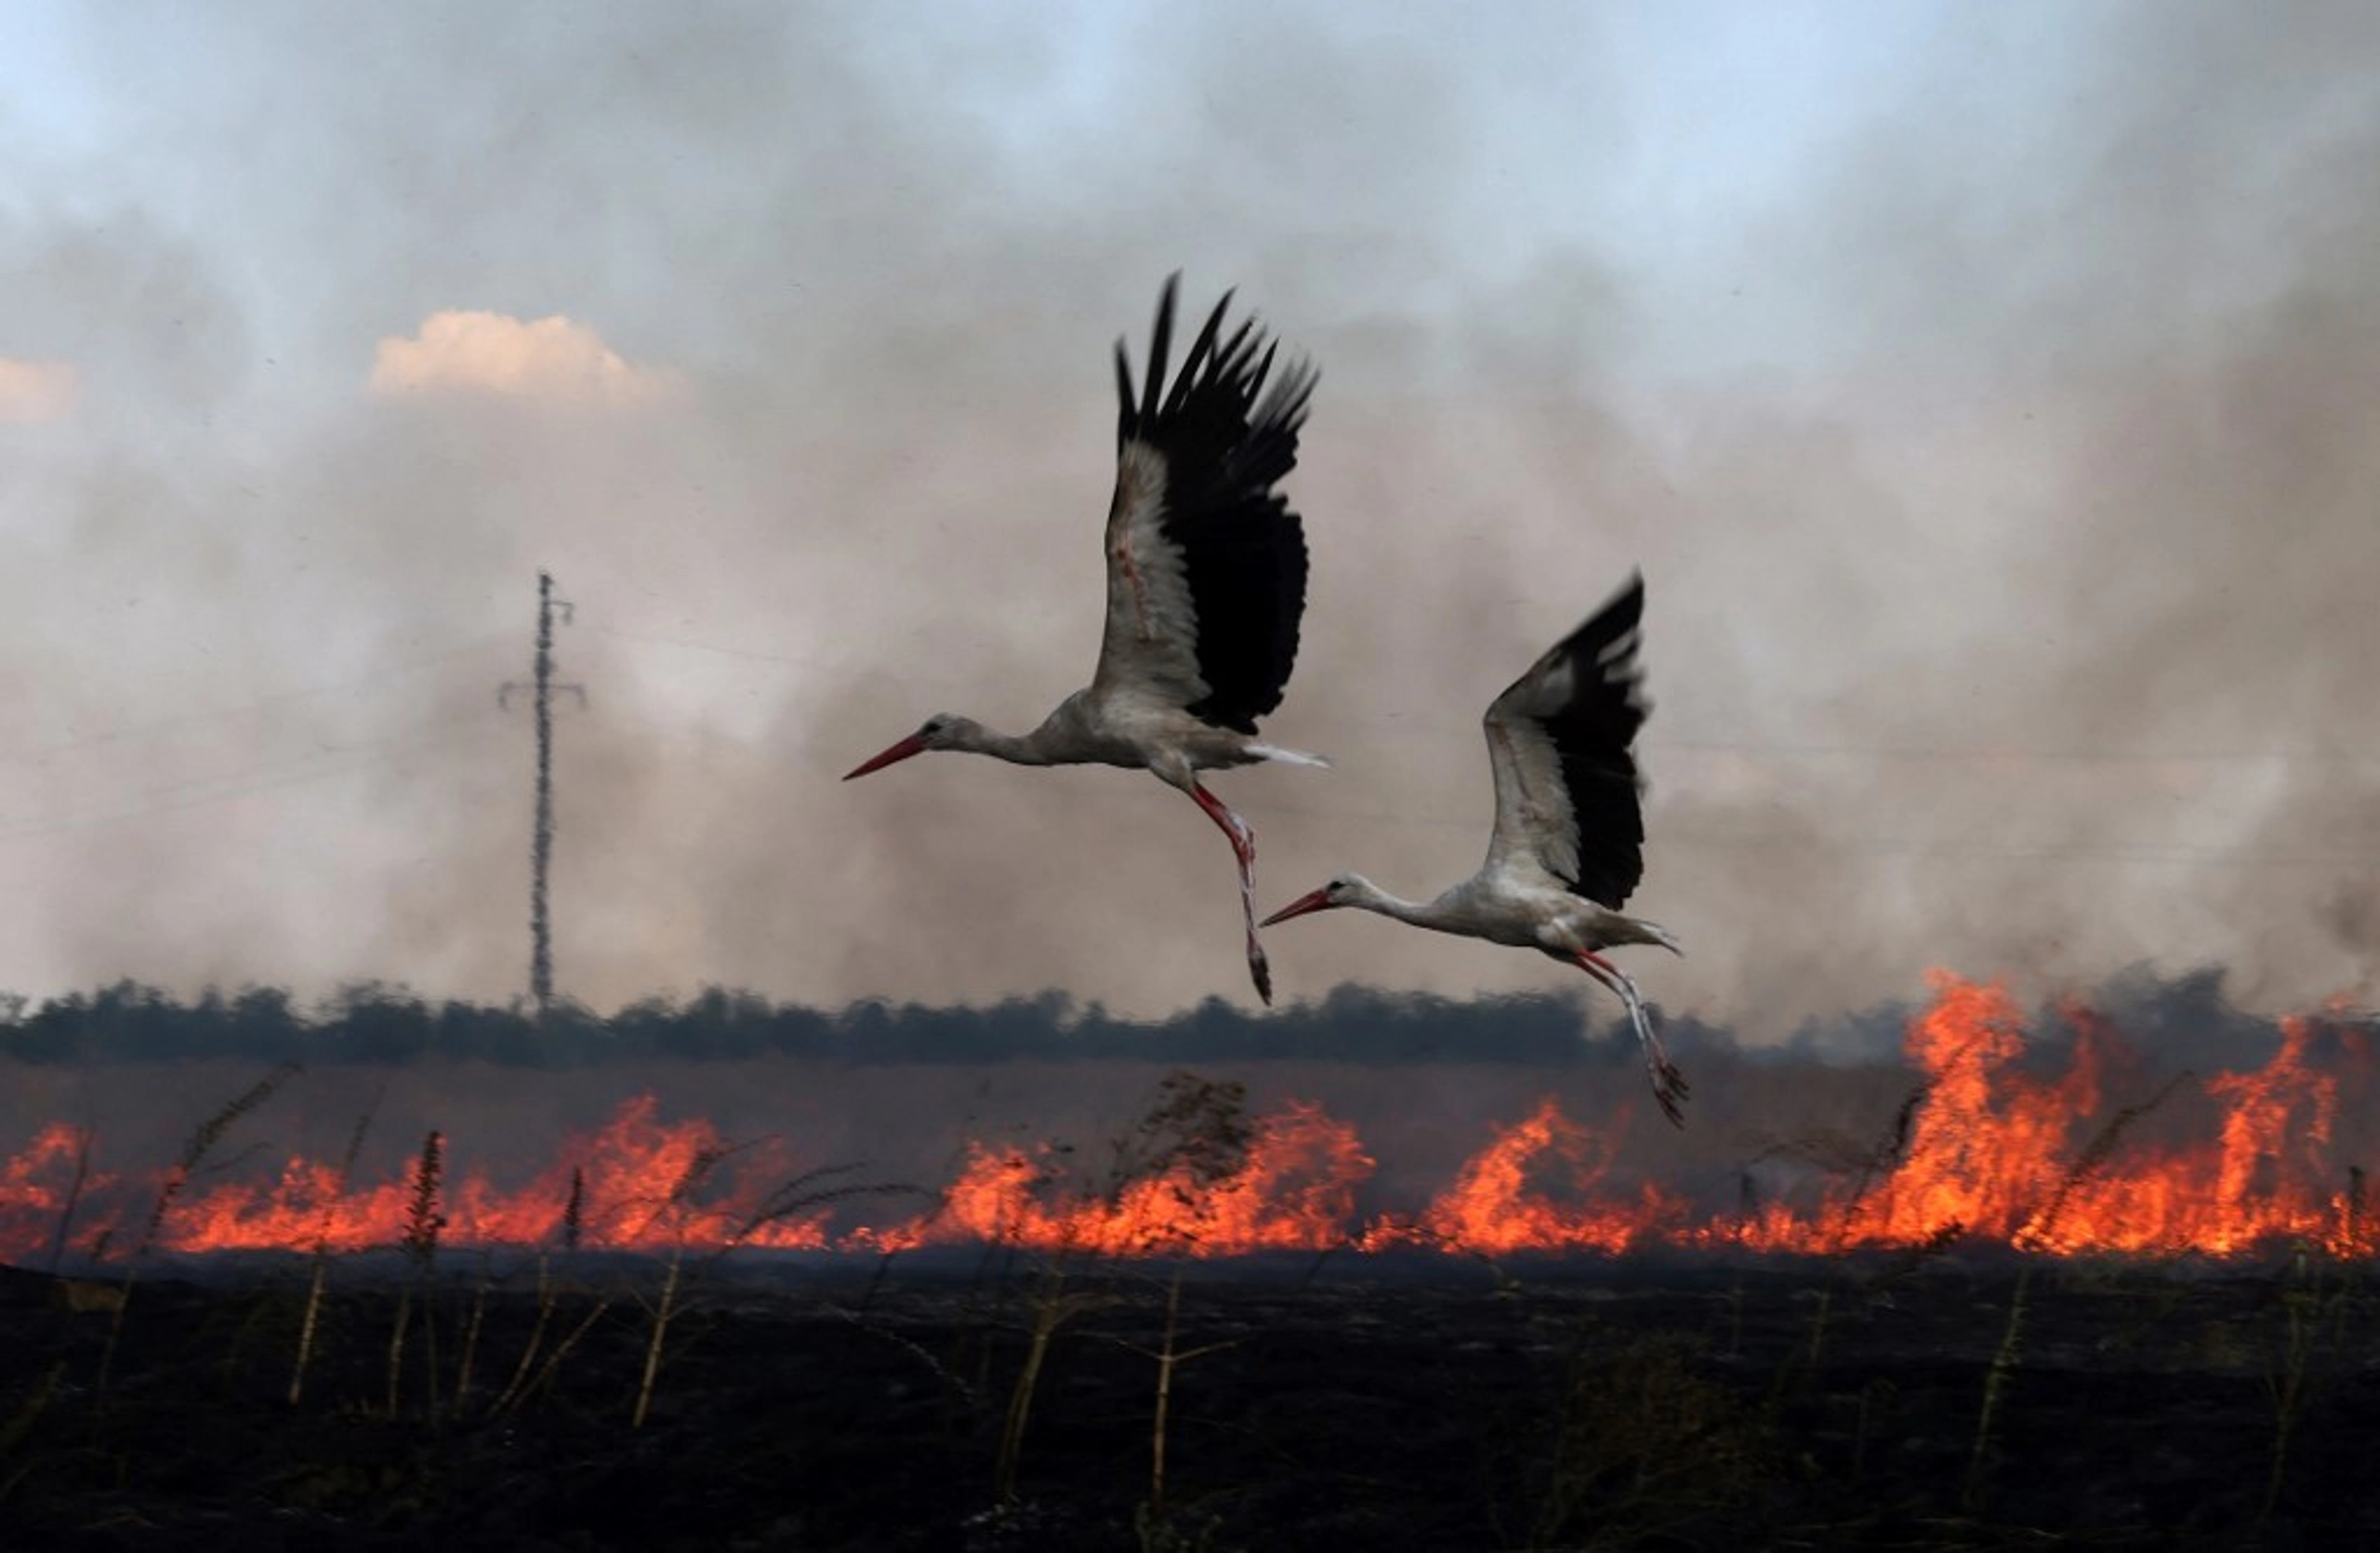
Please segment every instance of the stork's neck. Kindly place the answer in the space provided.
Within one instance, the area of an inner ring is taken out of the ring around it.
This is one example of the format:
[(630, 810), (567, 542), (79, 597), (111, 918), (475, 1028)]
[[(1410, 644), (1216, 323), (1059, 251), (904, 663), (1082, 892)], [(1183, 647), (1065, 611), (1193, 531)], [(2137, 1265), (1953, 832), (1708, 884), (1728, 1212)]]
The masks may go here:
[(1361, 875), (1351, 876), (1355, 890), (1344, 904), (1422, 927), (1444, 930), (1448, 928), (1447, 915), (1441, 909), (1442, 901), (1422, 902), (1408, 900), (1382, 889)]
[(1023, 765), (1047, 765), (1052, 763), (1045, 735), (1049, 729), (1047, 723), (1026, 735), (1011, 735), (971, 723), (954, 733), (950, 747)]

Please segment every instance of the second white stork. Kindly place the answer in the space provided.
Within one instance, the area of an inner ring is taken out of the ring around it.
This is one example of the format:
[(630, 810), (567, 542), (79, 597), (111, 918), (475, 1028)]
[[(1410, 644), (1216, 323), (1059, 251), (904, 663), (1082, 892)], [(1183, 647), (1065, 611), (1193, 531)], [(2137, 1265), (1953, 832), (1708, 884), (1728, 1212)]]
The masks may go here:
[(1259, 741), (1256, 720), (1278, 707), (1297, 653), (1309, 562), (1300, 519), (1274, 487), (1291, 471), (1316, 372), (1303, 360), (1289, 365), (1266, 391), (1277, 349), (1247, 319), (1226, 338), (1221, 332), (1231, 293), (1218, 302), (1168, 389), (1168, 361), (1179, 274), (1166, 280), (1157, 312), (1146, 377), (1137, 392), (1123, 341), (1117, 341), (1117, 473), (1105, 530), (1106, 612), (1101, 652), (1091, 684), (1066, 698), (1031, 733), (1002, 735), (958, 714), (941, 713), (845, 776), (848, 781), (928, 750), (965, 750), (1030, 766), (1090, 763), (1146, 770), (1190, 797), (1230, 840), (1237, 861), (1250, 975), (1267, 1003), (1272, 985), (1255, 919), (1252, 829), (1201, 783), (1198, 773), (1272, 760), (1322, 766), (1324, 759)]
[(1684, 952), (1666, 929), (1619, 910), (1642, 878), (1644, 832), (1633, 740), (1650, 708), (1641, 697), (1636, 660), (1645, 589), (1638, 575), (1594, 615), (1545, 654), (1491, 703), (1483, 719), (1497, 794), (1494, 828), (1486, 860), (1474, 875), (1424, 903), (1401, 899), (1355, 873), (1342, 874), (1265, 919), (1264, 926), (1327, 909), (1353, 907), (1434, 930), (1532, 949), (1580, 968), (1622, 998), (1643, 1050), (1656, 1101), (1677, 1125), (1689, 1087), (1657, 1037), (1635, 983), (1600, 951), (1617, 945), (1651, 944)]

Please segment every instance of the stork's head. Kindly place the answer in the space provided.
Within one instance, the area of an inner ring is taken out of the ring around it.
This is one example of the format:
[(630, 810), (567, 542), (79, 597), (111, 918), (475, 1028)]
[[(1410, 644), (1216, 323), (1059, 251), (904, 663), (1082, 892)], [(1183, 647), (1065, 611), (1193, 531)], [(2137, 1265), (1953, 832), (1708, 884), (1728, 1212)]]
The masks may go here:
[(1264, 920), (1261, 926), (1267, 926), (1316, 911), (1361, 904), (1373, 893), (1373, 887), (1361, 875), (1347, 873), (1336, 876), (1322, 887), (1298, 898)]
[(937, 713), (928, 719), (915, 731), (845, 775), (844, 781), (864, 776), (928, 750), (972, 748), (975, 736), (980, 733), (980, 725), (971, 719), (955, 714)]

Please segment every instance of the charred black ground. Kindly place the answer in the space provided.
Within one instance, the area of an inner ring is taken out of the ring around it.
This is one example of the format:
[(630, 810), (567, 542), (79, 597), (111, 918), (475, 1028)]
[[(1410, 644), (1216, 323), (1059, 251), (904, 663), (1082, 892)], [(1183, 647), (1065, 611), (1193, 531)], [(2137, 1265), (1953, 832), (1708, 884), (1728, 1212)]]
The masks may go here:
[[(2295, 1259), (2235, 1269), (1923, 1259), (1782, 1266), (1326, 1258), (1174, 1268), (951, 1253), (871, 1264), (747, 1260), (683, 1269), (643, 1427), (631, 1427), (667, 1264), (619, 1258), (533, 1263), (456, 1256), (426, 1286), (386, 1260), (337, 1270), (300, 1403), (287, 1396), (309, 1273), (303, 1262), (211, 1261), (149, 1277), (117, 1311), (118, 1286), (0, 1273), (0, 1516), (15, 1546), (55, 1547), (961, 1548), (2008, 1547), (2347, 1546), (2380, 1538), (2372, 1440), (2380, 1434), (2379, 1307), (2367, 1268)], [(1170, 1349), (1163, 1503), (1153, 1496), (1152, 1425)], [(409, 1285), (408, 1334), (390, 1409), (390, 1333)]]

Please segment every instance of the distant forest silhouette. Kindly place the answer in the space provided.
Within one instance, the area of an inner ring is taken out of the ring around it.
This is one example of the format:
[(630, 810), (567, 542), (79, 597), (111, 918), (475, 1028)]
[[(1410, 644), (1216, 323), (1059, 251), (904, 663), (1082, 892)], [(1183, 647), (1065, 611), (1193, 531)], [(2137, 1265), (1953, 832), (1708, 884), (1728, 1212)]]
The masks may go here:
[[(606, 1016), (564, 1002), (541, 1018), (525, 1001), (501, 1006), (425, 998), (398, 984), (357, 982), (310, 1006), (279, 987), (209, 989), (190, 1002), (132, 980), (37, 1002), (0, 992), (0, 1056), (47, 1064), (231, 1059), (390, 1066), (424, 1060), (475, 1061), (522, 1068), (565, 1068), (633, 1061), (724, 1061), (779, 1056), (864, 1064), (969, 1064), (1013, 1060), (1210, 1062), (1283, 1060), (1390, 1064), (1464, 1062), (1558, 1067), (1621, 1067), (1638, 1059), (1623, 1018), (1581, 989), (1461, 1000), (1343, 984), (1321, 999), (1260, 1015), (1214, 998), (1162, 1020), (1126, 1021), (1054, 990), (985, 1006), (940, 1007), (867, 1000), (831, 1011), (713, 987), (684, 998), (646, 998)], [(2273, 1021), (2236, 1011), (2225, 996), (2219, 969), (2167, 977), (2138, 970), (2115, 978), (2085, 999), (2135, 1049), (2163, 1064), (2215, 1065), (2259, 1059), (2277, 1038)], [(1687, 1017), (1664, 1017), (1665, 1038), (1682, 1060), (1696, 1054), (1751, 1061), (1897, 1062), (1911, 1003), (1885, 1003), (1806, 1026), (1785, 1044), (1739, 1047), (1731, 1031)], [(2067, 1029), (2056, 1009), (2044, 1011), (2031, 1035), (2046, 1050), (2063, 1045)]]

